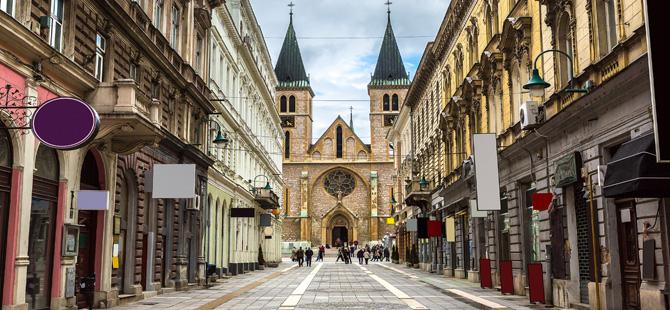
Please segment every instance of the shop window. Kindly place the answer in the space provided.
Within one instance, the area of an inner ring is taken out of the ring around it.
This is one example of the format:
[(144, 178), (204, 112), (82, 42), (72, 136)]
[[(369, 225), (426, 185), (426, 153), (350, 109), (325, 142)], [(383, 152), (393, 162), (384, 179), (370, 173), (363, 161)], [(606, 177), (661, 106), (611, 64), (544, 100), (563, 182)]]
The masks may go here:
[(539, 218), (539, 211), (533, 209), (532, 194), (536, 193), (535, 183), (527, 183), (522, 186), (524, 213), (524, 228), (526, 236), (525, 252), (527, 263), (534, 263), (542, 260), (541, 256), (540, 241)]

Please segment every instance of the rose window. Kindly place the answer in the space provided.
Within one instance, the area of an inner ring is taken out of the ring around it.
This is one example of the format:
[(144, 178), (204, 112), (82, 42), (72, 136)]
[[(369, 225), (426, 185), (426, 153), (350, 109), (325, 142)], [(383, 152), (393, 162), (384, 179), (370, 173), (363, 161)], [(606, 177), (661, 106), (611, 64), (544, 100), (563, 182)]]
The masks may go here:
[(324, 187), (329, 194), (335, 197), (339, 198), (350, 195), (355, 189), (356, 183), (354, 176), (346, 171), (339, 170), (330, 173), (326, 175), (324, 182)]

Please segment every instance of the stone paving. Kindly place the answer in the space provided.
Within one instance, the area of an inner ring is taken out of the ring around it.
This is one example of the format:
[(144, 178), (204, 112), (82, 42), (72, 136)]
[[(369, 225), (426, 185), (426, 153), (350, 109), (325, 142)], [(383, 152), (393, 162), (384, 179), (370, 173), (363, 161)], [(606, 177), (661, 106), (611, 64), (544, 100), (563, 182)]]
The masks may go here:
[(268, 268), (237, 276), (224, 280), (220, 280), (211, 287), (160, 295), (137, 302), (117, 307), (115, 309), (277, 309), (285, 310), (304, 309), (316, 309), (320, 310), (341, 309), (547, 309), (544, 304), (532, 305), (525, 296), (505, 296), (493, 289), (481, 289), (477, 283), (472, 283), (466, 280), (450, 278), (397, 264), (372, 262), (367, 265), (337, 263), (327, 258), (325, 262), (313, 262), (311, 267), (298, 267), (287, 258), (276, 268)]

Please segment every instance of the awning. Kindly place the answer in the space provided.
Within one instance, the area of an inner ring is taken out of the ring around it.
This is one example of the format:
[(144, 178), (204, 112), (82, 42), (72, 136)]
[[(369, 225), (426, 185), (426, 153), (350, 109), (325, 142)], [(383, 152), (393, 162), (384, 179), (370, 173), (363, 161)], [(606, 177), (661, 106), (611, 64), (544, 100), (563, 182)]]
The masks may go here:
[(654, 134), (651, 133), (632, 140), (621, 145), (610, 162), (608, 163), (605, 178), (605, 184), (603, 187), (603, 196), (611, 198), (655, 198), (670, 197), (670, 164), (660, 164), (656, 162)]

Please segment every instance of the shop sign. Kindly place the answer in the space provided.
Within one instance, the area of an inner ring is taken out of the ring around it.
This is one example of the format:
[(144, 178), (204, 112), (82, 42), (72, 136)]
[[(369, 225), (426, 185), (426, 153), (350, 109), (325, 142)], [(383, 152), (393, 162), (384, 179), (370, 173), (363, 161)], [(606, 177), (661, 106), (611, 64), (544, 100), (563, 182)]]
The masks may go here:
[(39, 141), (43, 144), (54, 149), (67, 150), (77, 149), (86, 145), (95, 139), (99, 129), (100, 121), (98, 114), (89, 104), (77, 98), (71, 97), (59, 97), (47, 101), (40, 105), (34, 113), (31, 122), (31, 127), (34, 134)]
[(579, 172), (581, 164), (581, 157), (579, 152), (575, 152), (562, 158), (554, 162), (554, 181), (556, 187), (561, 187), (576, 182), (579, 178)]

